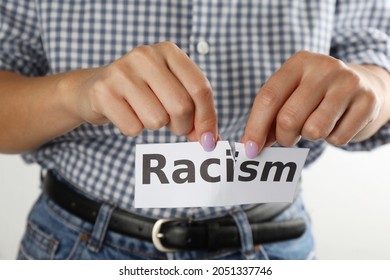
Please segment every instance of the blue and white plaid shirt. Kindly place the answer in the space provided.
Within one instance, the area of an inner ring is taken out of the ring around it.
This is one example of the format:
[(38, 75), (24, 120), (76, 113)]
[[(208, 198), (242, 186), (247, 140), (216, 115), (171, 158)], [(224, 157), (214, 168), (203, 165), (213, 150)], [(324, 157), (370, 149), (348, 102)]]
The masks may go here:
[[(212, 85), (219, 121), (220, 134), (224, 140), (239, 141), (243, 133), (254, 97), (269, 76), (278, 69), (285, 60), (298, 51), (303, 49), (334, 56), (347, 62), (375, 64), (390, 70), (390, 0), (220, 0), (109, 0), (0, 0), (0, 69), (16, 71), (28, 76), (43, 76), (71, 70), (105, 65), (120, 57), (138, 45), (148, 45), (163, 41), (172, 41), (185, 51), (202, 70)], [(36, 162), (44, 168), (55, 170), (85, 193), (96, 198), (110, 201), (120, 207), (143, 215), (156, 217), (189, 216), (203, 217), (225, 213), (230, 207), (208, 208), (161, 209), (134, 209), (134, 153), (136, 143), (176, 142), (187, 140), (173, 135), (166, 129), (155, 131), (144, 131), (140, 136), (132, 138), (125, 137), (111, 124), (100, 126), (86, 124), (48, 143), (37, 150), (23, 155), (27, 162)], [(344, 147), (351, 150), (368, 150), (380, 145), (390, 142), (390, 123), (369, 140)], [(310, 142), (302, 140), (297, 146), (311, 148), (307, 164), (317, 159), (325, 148), (325, 142)]]

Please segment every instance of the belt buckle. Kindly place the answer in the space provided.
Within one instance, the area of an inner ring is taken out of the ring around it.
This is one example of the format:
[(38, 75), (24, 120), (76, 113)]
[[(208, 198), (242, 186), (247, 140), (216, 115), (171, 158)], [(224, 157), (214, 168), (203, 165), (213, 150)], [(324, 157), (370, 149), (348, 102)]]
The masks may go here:
[(159, 251), (167, 253), (168, 252), (174, 252), (178, 251), (177, 249), (165, 247), (161, 242), (161, 240), (164, 236), (164, 234), (160, 232), (161, 228), (162, 228), (163, 224), (174, 221), (184, 220), (186, 219), (178, 218), (164, 218), (156, 221), (152, 229), (152, 240), (153, 244)]

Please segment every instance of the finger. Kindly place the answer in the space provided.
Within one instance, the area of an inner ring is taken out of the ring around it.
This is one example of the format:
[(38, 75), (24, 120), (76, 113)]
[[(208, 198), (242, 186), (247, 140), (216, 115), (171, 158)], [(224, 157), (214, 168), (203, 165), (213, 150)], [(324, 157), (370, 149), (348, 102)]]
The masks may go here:
[(211, 87), (207, 79), (201, 71), (185, 53), (175, 46), (173, 52), (167, 52), (167, 63), (169, 68), (185, 88), (189, 94), (194, 104), (194, 128), (197, 139), (200, 140), (202, 135), (205, 133), (211, 133), (214, 140), (218, 138), (217, 131), (217, 117)]
[(276, 123), (275, 121), (272, 125), (267, 137), (266, 141), (264, 145), (264, 147), (269, 147), (273, 145), (274, 143), (275, 145), (276, 139)]
[(166, 69), (159, 69), (160, 76), (152, 81), (149, 81), (149, 85), (160, 101), (169, 115), (169, 122), (167, 125), (172, 132), (177, 135), (186, 135), (193, 129), (194, 121), (194, 104), (186, 90), (178, 80)]
[(138, 135), (143, 129), (143, 125), (139, 119), (136, 114), (125, 99), (121, 98), (113, 98), (111, 97), (105, 101), (105, 105), (102, 110), (104, 115), (125, 135), (131, 137)]
[(124, 94), (127, 101), (135, 112), (145, 128), (151, 130), (157, 130), (168, 124), (170, 121), (169, 115), (160, 101), (145, 82), (141, 80), (138, 80), (133, 78), (129, 78), (126, 82), (121, 84), (121, 87), (126, 89)]
[(327, 89), (326, 83), (317, 81), (318, 79), (309, 76), (302, 80), (302, 81), (298, 87), (286, 101), (280, 110), (277, 116), (276, 133), (276, 138), (279, 144), (286, 146), (291, 146), (295, 144), (299, 141), (304, 124), (311, 114), (318, 106), (322, 100)]
[(353, 98), (352, 89), (343, 82), (341, 78), (336, 78), (331, 85), (325, 94), (324, 98), (319, 105), (308, 118), (303, 126), (301, 134), (306, 139), (314, 141), (327, 138), (333, 130), (340, 119), (345, 113), (349, 106)]
[[(131, 136), (137, 134), (138, 130), (145, 128), (152, 130), (158, 129), (169, 123), (169, 117), (159, 100), (144, 81), (136, 75), (129, 76), (120, 66), (115, 65), (106, 70), (110, 73), (109, 78), (99, 87), (100, 107), (104, 109), (106, 115), (110, 113), (110, 119), (120, 126), (123, 130), (128, 131), (126, 128), (128, 124), (135, 121), (141, 124), (134, 123), (136, 127), (135, 132), (125, 132), (124, 134)], [(124, 100), (128, 104), (122, 104)], [(115, 110), (118, 110), (118, 114), (115, 114)]]
[(182, 84), (171, 71), (162, 57), (153, 52), (147, 47), (139, 49), (137, 52), (145, 52), (142, 56), (142, 63), (136, 63), (141, 61), (132, 61), (136, 64), (133, 67), (140, 79), (143, 79), (165, 109), (169, 116), (169, 121), (168, 126), (173, 133), (177, 135), (185, 135), (191, 131), (193, 127), (194, 111), (194, 105), (190, 96)]
[(301, 79), (302, 73), (301, 67), (294, 66), (294, 63), (288, 61), (277, 71), (271, 77), (260, 90), (254, 101), (253, 107), (247, 123), (243, 139), (246, 142), (250, 141), (257, 145), (258, 152), (262, 149), (267, 139), (273, 123), (280, 109), (286, 100), (297, 87)]
[(334, 145), (339, 146), (344, 145), (348, 143), (364, 128), (372, 121), (375, 116), (376, 112), (376, 108), (370, 102), (366, 102), (365, 97), (368, 95), (366, 95), (361, 99), (351, 104), (346, 111), (329, 135), (326, 140), (330, 143)]
[[(245, 142), (245, 147), (246, 155), (250, 158), (255, 158), (258, 154), (258, 149), (259, 151), (257, 144), (254, 142), (249, 140)], [(274, 122), (271, 129), (263, 146), (263, 148), (272, 146), (276, 141), (275, 124)]]
[[(192, 130), (187, 136), (187, 138), (188, 140), (193, 142), (198, 141), (199, 141), (196, 134), (195, 130)], [(221, 141), (223, 140), (221, 136), (222, 135), (217, 134), (217, 138), (215, 139), (216, 143), (217, 141)]]

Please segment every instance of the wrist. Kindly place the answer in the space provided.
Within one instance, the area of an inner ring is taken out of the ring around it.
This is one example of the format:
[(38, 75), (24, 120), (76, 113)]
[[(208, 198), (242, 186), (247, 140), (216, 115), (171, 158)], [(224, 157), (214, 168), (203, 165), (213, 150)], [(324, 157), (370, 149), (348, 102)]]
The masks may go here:
[(83, 70), (77, 70), (64, 73), (58, 75), (58, 80), (55, 91), (59, 98), (59, 105), (66, 115), (67, 118), (74, 123), (75, 127), (86, 122), (85, 113), (87, 105), (86, 96), (88, 94), (85, 88), (85, 84), (92, 74), (92, 70), (88, 69)]

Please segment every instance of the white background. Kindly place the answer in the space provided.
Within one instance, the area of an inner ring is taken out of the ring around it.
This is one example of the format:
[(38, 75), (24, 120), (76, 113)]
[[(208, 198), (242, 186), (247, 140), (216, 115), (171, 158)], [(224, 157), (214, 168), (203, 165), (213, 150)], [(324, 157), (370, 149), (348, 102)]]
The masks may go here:
[[(352, 153), (329, 147), (319, 161), (303, 172), (303, 183), (304, 197), (314, 225), (314, 232), (317, 242), (317, 255), (319, 259), (390, 259), (390, 144), (367, 153), (359, 152)], [(24, 230), (26, 217), (33, 202), (39, 194), (39, 168), (35, 166), (28, 166), (23, 163), (19, 156), (0, 155), (0, 259), (14, 259), (16, 255), (18, 244)]]

